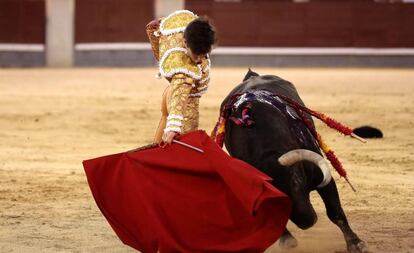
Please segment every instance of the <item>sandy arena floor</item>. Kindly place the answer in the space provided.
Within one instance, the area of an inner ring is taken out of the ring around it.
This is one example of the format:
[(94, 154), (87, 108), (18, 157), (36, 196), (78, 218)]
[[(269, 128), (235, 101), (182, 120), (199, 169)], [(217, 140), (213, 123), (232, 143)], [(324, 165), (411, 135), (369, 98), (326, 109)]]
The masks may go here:
[[(0, 252), (135, 252), (120, 242), (94, 203), (80, 162), (85, 159), (128, 150), (151, 142), (159, 119), (161, 95), (166, 83), (154, 78), (156, 68), (142, 69), (0, 69)], [(371, 140), (366, 144), (344, 137), (317, 122), (317, 127), (342, 161), (358, 191), (356, 195), (333, 171), (341, 195), (342, 203), (351, 225), (359, 236), (367, 242), (372, 252), (414, 252), (414, 70), (375, 69), (255, 69), (258, 73), (278, 75), (294, 83), (306, 104), (311, 108), (321, 111), (352, 127), (368, 124), (382, 128), (385, 138), (377, 140)], [(290, 223), (289, 226), (299, 241), (298, 248), (288, 253), (311, 252), (345, 252), (346, 248), (341, 231), (327, 219), (322, 202), (317, 194), (312, 194), (312, 201), (319, 216), (319, 222), (312, 228), (303, 232)], [(201, 128), (210, 132), (216, 122), (220, 101), (244, 76), (246, 68), (213, 68), (210, 90), (201, 100)], [(267, 252), (283, 252), (276, 243)]]

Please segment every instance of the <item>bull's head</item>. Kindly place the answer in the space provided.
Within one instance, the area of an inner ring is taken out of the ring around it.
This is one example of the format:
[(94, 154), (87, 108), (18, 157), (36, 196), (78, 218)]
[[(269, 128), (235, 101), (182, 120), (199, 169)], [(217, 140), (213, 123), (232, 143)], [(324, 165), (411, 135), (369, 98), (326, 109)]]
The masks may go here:
[[(291, 183), (287, 190), (287, 194), (292, 198), (293, 208), (291, 216), (291, 220), (299, 227), (303, 229), (307, 229), (316, 223), (317, 217), (309, 198), (309, 193), (305, 184), (303, 184), (304, 177), (298, 176), (306, 174), (301, 174), (291, 165), (293, 165), (299, 162), (306, 161), (313, 163), (319, 168), (322, 173), (323, 177), (321, 181), (317, 186), (317, 188), (325, 187), (332, 179), (327, 161), (319, 154), (313, 151), (304, 149), (296, 149), (288, 152), (279, 157), (278, 160), (279, 164), (283, 166), (288, 170), (292, 170), (289, 177), (292, 177), (290, 181)], [(304, 171), (313, 167), (303, 166)]]

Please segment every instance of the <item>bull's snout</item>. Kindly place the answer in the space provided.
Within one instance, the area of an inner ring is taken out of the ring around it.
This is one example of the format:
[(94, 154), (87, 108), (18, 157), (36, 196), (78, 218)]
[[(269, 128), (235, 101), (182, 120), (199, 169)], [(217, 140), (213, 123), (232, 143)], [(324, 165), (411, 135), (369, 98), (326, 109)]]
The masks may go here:
[(293, 210), (291, 218), (291, 221), (301, 229), (305, 230), (313, 226), (317, 221), (317, 216), (313, 208), (312, 207), (301, 210)]

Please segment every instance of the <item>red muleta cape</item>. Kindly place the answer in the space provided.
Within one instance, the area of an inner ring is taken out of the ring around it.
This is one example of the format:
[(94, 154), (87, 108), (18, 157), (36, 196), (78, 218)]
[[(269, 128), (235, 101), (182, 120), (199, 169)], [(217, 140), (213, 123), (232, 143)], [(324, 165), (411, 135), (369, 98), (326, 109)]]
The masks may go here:
[(84, 161), (83, 163), (90, 188), (98, 206), (122, 242), (144, 253), (193, 252), (263, 252), (280, 237), (290, 216), (291, 206), (289, 198), (270, 184), (271, 178), (244, 162), (229, 156), (203, 131), (196, 131), (179, 136), (178, 140), (202, 149), (204, 154), (175, 143), (165, 148), (156, 147), (133, 152), (120, 153)]

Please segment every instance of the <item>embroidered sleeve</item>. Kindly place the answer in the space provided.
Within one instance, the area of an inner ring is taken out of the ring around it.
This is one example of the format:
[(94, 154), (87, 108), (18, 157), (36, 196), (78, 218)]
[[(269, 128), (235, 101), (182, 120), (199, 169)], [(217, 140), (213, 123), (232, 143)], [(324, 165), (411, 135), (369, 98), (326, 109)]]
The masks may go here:
[(182, 74), (177, 74), (172, 77), (170, 82), (171, 96), (168, 103), (169, 116), (167, 118), (167, 123), (164, 132), (174, 131), (175, 132), (181, 133), (183, 124), (184, 116), (185, 109), (187, 105), (187, 101), (191, 90), (194, 83), (194, 79), (186, 75)]

